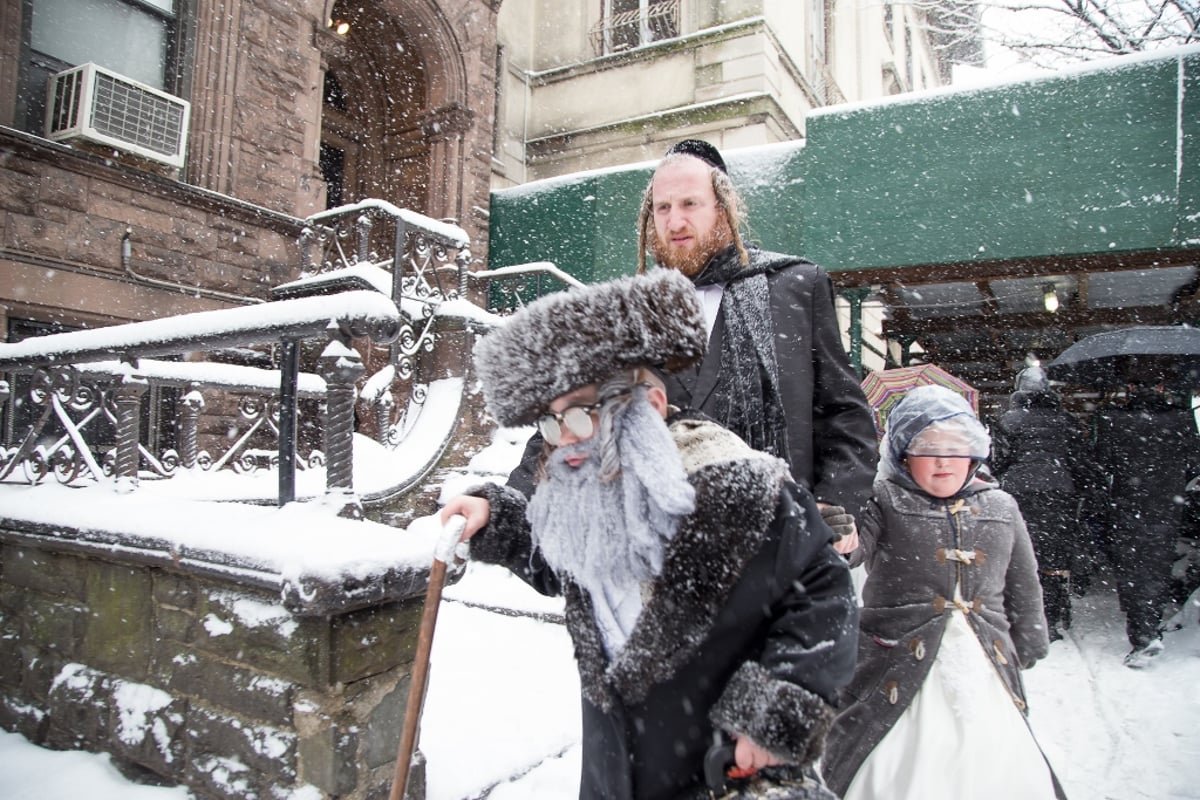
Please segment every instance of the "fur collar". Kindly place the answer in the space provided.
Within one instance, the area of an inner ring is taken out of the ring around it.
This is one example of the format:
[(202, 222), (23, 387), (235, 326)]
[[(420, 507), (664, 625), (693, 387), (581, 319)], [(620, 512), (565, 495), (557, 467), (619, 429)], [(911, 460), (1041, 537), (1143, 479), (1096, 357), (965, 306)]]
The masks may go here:
[(642, 613), (622, 651), (610, 663), (601, 642), (589, 596), (573, 583), (565, 585), (567, 623), (575, 645), (583, 693), (593, 703), (607, 712), (615, 702), (636, 703), (644, 699), (653, 685), (667, 680), (695, 655), (748, 562), (758, 552), (771, 531), (781, 487), (788, 474), (785, 462), (749, 448), (739, 438), (712, 422), (694, 417), (673, 418), (671, 429), (696, 492), (697, 510), (684, 521), (666, 551), (662, 573), (644, 589), (645, 600)]

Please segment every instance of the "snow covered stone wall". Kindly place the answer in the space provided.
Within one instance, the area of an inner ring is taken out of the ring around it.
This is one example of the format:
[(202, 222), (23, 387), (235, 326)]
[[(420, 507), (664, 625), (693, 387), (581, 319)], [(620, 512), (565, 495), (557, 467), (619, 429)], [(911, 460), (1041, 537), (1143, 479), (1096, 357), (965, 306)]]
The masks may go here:
[[(346, 552), (323, 580), (300, 558), (258, 559), (263, 568), (203, 562), (180, 545), (134, 537), (111, 537), (102, 545), (93, 533), (18, 524), (8, 517), (0, 536), (0, 725), (48, 747), (108, 752), (126, 772), (160, 782), (185, 784), (200, 798), (376, 798), (386, 796), (393, 773), (427, 571), (429, 541), (372, 523), (330, 519), (324, 532)], [(338, 560), (311, 551), (297, 516), (289, 518), (294, 551), (328, 563)], [(277, 536), (267, 523), (234, 533), (246, 539)], [(305, 592), (319, 586), (325, 597), (319, 605), (305, 607)], [(423, 773), (418, 771), (411, 782), (422, 788), (409, 796), (423, 797)], [(263, 514), (280, 516), (279, 509), (260, 509)]]

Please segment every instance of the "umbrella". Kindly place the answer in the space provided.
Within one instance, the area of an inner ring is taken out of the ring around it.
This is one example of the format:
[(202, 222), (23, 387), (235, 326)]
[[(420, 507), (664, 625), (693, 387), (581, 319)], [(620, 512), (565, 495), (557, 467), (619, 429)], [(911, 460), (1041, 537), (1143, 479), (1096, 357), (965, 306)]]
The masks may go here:
[(1046, 366), (1047, 376), (1054, 380), (1075, 385), (1102, 386), (1118, 386), (1130, 383), (1166, 383), (1178, 388), (1200, 386), (1200, 329), (1180, 326), (1137, 326), (1094, 334), (1077, 341)]
[(862, 382), (861, 386), (874, 412), (877, 436), (882, 438), (886, 424), (887, 415), (909, 390), (920, 385), (941, 385), (959, 393), (969, 402), (974, 410), (978, 413), (978, 393), (975, 388), (941, 368), (931, 363), (913, 366), (870, 372)]

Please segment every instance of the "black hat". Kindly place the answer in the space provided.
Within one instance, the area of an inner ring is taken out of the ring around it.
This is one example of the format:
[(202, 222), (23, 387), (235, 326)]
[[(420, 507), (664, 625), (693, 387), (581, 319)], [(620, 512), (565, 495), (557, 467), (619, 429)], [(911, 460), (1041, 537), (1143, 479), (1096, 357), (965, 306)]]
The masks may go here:
[(681, 273), (671, 269), (657, 269), (647, 273), (551, 294), (529, 304), (478, 341), (474, 349), (474, 362), (489, 412), (505, 428), (532, 424), (555, 398), (583, 386), (601, 382), (623, 368), (654, 366), (670, 373), (691, 365), (704, 355), (707, 339), (703, 315), (693, 283)]
[(678, 153), (689, 155), (700, 159), (724, 173), (729, 174), (725, 162), (716, 147), (705, 141), (694, 139), (688, 139), (679, 142), (669, 148), (665, 154), (667, 156)]

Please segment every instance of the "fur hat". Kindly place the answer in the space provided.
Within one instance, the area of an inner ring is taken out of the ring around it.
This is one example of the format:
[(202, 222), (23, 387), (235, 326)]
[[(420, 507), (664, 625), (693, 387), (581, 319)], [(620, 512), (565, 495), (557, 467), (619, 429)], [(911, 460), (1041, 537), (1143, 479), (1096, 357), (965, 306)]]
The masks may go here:
[(555, 398), (580, 387), (603, 381), (621, 369), (649, 365), (672, 372), (699, 361), (705, 350), (707, 337), (703, 314), (693, 285), (687, 277), (672, 269), (657, 269), (648, 273), (552, 294), (533, 302), (509, 318), (506, 323), (481, 339), (474, 348), (474, 362), (489, 411), (502, 426), (511, 427), (532, 424)]

